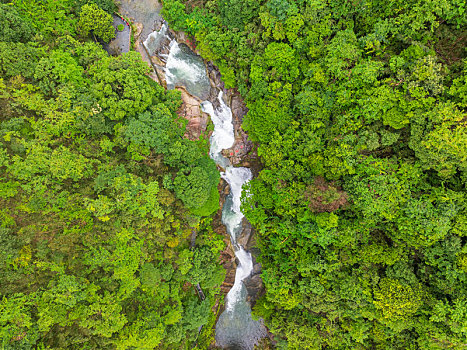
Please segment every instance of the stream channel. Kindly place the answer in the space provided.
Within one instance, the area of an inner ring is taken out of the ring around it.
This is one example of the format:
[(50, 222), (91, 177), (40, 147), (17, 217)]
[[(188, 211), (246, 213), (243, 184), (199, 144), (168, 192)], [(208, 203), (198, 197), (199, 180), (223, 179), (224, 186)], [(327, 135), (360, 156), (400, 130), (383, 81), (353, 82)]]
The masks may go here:
[[(253, 268), (252, 255), (236, 242), (242, 231), (242, 221), (244, 217), (241, 211), (241, 198), (243, 185), (253, 177), (249, 168), (243, 167), (233, 167), (228, 159), (222, 155), (222, 150), (232, 147), (235, 140), (231, 109), (226, 104), (223, 98), (223, 92), (211, 86), (207, 73), (205, 64), (201, 57), (192, 52), (189, 47), (184, 44), (180, 44), (170, 35), (167, 24), (164, 22), (159, 30), (148, 34), (143, 44), (149, 55), (157, 54), (160, 60), (165, 63), (164, 71), (167, 88), (171, 89), (182, 86), (192, 95), (196, 96), (202, 100), (201, 107), (202, 111), (209, 114), (214, 125), (214, 130), (210, 139), (210, 157), (214, 160), (221, 170), (221, 177), (230, 185), (230, 191), (224, 203), (222, 214), (222, 222), (225, 226), (230, 236), (237, 260), (237, 265), (234, 284), (226, 297), (225, 309), (218, 319), (216, 326), (216, 345), (225, 349), (251, 350), (267, 333), (262, 320), (252, 320), (250, 304), (247, 300), (247, 292), (243, 280), (251, 275)], [(208, 100), (209, 96), (216, 96), (212, 101)], [(161, 45), (169, 46), (161, 50)], [(210, 89), (216, 89), (214, 95)], [(158, 54), (162, 51), (169, 54)]]

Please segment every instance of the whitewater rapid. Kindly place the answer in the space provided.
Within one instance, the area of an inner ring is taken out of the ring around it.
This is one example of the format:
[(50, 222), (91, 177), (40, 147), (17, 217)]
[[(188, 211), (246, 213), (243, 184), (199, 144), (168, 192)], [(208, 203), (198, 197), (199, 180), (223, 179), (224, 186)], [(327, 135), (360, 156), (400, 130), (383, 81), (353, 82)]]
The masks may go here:
[(251, 254), (245, 251), (237, 242), (237, 235), (241, 230), (241, 226), (244, 216), (241, 210), (241, 202), (242, 188), (245, 183), (251, 180), (252, 176), (250, 169), (245, 167), (235, 167), (231, 166), (229, 160), (222, 155), (222, 150), (227, 149), (233, 146), (235, 140), (232, 119), (232, 114), (230, 109), (225, 103), (222, 98), (223, 95), (220, 91), (218, 97), (220, 107), (214, 110), (212, 103), (206, 100), (202, 104), (203, 111), (209, 114), (214, 125), (214, 130), (210, 139), (210, 157), (226, 171), (221, 172), (221, 177), (230, 185), (230, 200), (225, 202), (222, 217), (222, 222), (226, 227), (232, 242), (238, 262), (234, 284), (226, 298), (226, 310), (231, 311), (241, 296), (241, 289), (245, 278), (249, 277), (253, 269), (253, 265)]
[(231, 109), (223, 102), (223, 94), (219, 91), (218, 98), (218, 108), (214, 109), (212, 103), (206, 100), (202, 104), (203, 111), (209, 114), (214, 125), (214, 130), (210, 139), (210, 157), (225, 170), (220, 176), (230, 185), (230, 192), (224, 204), (222, 214), (222, 221), (229, 233), (237, 260), (237, 265), (234, 284), (226, 296), (226, 303), (224, 312), (220, 315), (216, 325), (216, 342), (218, 346), (229, 349), (253, 350), (255, 345), (267, 334), (262, 321), (252, 319), (250, 304), (246, 301), (247, 291), (243, 281), (250, 276), (253, 270), (253, 262), (251, 254), (244, 249), (237, 241), (237, 237), (242, 233), (242, 223), (244, 216), (241, 210), (241, 199), (244, 185), (253, 178), (250, 168), (243, 167), (233, 167), (228, 159), (222, 155), (222, 150), (233, 147), (235, 140)]

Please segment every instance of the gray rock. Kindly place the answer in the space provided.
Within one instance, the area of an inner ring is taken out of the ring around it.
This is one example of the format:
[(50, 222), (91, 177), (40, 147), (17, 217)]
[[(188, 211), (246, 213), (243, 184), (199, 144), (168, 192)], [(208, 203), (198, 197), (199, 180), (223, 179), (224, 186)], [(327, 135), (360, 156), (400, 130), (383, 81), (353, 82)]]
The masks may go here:
[(252, 275), (259, 275), (261, 272), (261, 264), (257, 263), (255, 264), (254, 264), (253, 268)]
[(244, 218), (242, 222), (242, 230), (241, 234), (237, 237), (237, 243), (241, 245), (244, 249), (249, 250), (249, 242), (251, 237), (252, 231), (252, 227), (250, 223)]
[(264, 285), (261, 278), (259, 274), (256, 274), (251, 276), (243, 281), (245, 286), (247, 290), (247, 301), (253, 306), (258, 298), (262, 296), (265, 292)]

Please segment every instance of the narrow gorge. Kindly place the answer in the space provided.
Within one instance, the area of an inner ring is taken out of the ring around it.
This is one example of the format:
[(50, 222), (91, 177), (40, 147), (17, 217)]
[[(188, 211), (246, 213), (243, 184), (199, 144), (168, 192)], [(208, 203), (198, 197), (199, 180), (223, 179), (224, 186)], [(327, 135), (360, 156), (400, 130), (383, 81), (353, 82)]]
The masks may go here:
[[(138, 29), (136, 47), (143, 57), (154, 69), (153, 77), (168, 89), (177, 89), (181, 91), (183, 103), (180, 114), (188, 120), (186, 137), (197, 139), (206, 129), (209, 117), (214, 127), (210, 137), (210, 156), (216, 163), (221, 172), (221, 177), (225, 184), (221, 186), (222, 222), (230, 239), (229, 249), (235, 253), (235, 263), (231, 265), (232, 269), (236, 264), (234, 281), (225, 298), (225, 308), (218, 318), (215, 332), (216, 346), (227, 349), (239, 349), (246, 350), (253, 349), (258, 342), (268, 334), (262, 320), (253, 320), (251, 313), (251, 300), (256, 298), (263, 286), (259, 277), (260, 265), (254, 262), (252, 255), (243, 245), (247, 245), (251, 237), (251, 225), (247, 222), (241, 210), (242, 186), (252, 178), (252, 171), (247, 167), (237, 165), (250, 165), (244, 159), (252, 149), (251, 143), (241, 128), (241, 119), (245, 113), (245, 108), (238, 93), (225, 89), (216, 68), (211, 64), (206, 65), (202, 58), (194, 53), (189, 47), (191, 43), (183, 34), (171, 31), (164, 19), (146, 15), (147, 23), (139, 24), (136, 17), (135, 22)], [(133, 18), (130, 6), (123, 6), (129, 17)], [(230, 106), (235, 107), (237, 112), (235, 121)], [(153, 32), (148, 33), (146, 26), (155, 27)], [(250, 281), (249, 286), (251, 294), (245, 285), (244, 280)], [(253, 273), (255, 277), (252, 282)]]

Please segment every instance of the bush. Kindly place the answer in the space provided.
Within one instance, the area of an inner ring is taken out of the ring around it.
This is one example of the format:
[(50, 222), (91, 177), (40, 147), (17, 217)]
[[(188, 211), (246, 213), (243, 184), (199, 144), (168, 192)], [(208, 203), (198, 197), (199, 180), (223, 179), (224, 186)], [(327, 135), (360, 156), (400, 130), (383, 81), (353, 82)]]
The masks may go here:
[(119, 24), (117, 27), (117, 29), (119, 32), (123, 31), (125, 27), (124, 26), (123, 24)]
[(0, 41), (13, 42), (26, 42), (30, 40), (33, 36), (34, 32), (33, 28), (26, 22), (21, 18), (19, 14), (15, 8), (6, 4), (0, 4)]

